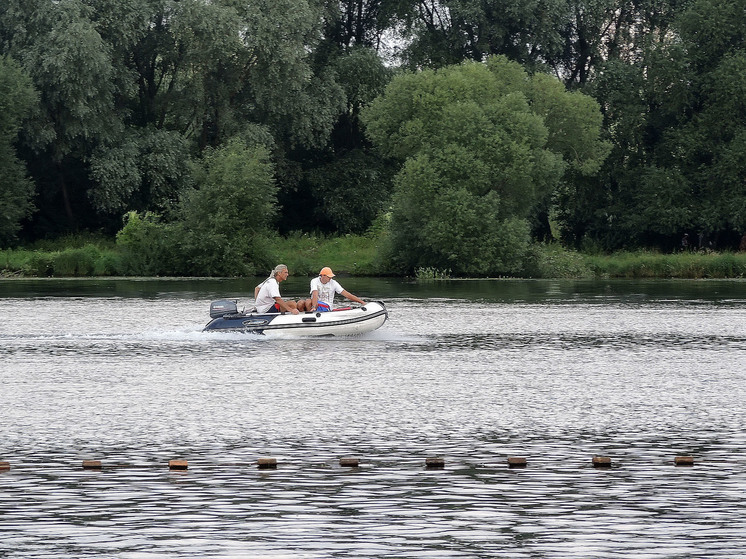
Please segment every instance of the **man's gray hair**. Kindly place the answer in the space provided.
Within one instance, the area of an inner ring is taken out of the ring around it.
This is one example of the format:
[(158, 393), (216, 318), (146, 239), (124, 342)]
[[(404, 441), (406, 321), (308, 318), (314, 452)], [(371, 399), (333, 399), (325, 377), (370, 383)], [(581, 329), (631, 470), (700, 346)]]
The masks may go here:
[(267, 279), (263, 281), (255, 287), (254, 294), (255, 298), (257, 297), (258, 293), (261, 288), (269, 279), (273, 279), (279, 273), (284, 270), (287, 270), (287, 266), (283, 264), (278, 264), (270, 273)]
[(287, 266), (283, 264), (278, 264), (272, 271), (269, 276), (268, 279), (273, 278), (275, 278), (277, 274), (284, 270), (287, 270)]

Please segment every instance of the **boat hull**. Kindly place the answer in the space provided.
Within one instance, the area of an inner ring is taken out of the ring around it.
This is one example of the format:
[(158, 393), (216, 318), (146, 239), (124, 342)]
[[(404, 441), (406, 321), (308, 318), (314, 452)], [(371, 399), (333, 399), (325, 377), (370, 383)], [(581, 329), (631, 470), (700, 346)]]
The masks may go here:
[(228, 314), (212, 319), (203, 330), (214, 332), (241, 332), (261, 334), (266, 336), (282, 338), (317, 336), (347, 336), (358, 335), (370, 332), (382, 326), (388, 317), (388, 313), (383, 302), (373, 302), (361, 307), (322, 313), (318, 312), (308, 312), (295, 315), (289, 313), (279, 314), (239, 313)]

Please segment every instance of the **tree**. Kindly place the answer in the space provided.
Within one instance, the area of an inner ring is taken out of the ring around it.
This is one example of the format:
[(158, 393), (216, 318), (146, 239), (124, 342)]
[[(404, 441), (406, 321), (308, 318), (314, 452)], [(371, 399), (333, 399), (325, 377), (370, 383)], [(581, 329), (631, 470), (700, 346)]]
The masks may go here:
[(92, 183), (89, 188), (88, 197), (94, 208), (102, 214), (121, 215), (129, 210), (167, 212), (172, 209), (183, 191), (189, 183), (189, 166), (192, 160), (189, 141), (182, 135), (172, 130), (158, 129), (149, 126), (129, 129), (122, 134), (120, 143), (101, 145), (91, 153), (89, 172)]
[(654, 40), (644, 43), (633, 64), (621, 59), (606, 62), (590, 89), (604, 108), (605, 126), (614, 147), (604, 167), (595, 179), (574, 182), (561, 193), (559, 218), (564, 240), (579, 247), (586, 243), (610, 250), (625, 247), (652, 246), (668, 249), (675, 248), (684, 232), (698, 233), (733, 247), (746, 227), (746, 161), (742, 156), (746, 134), (746, 106), (743, 101), (746, 85), (743, 77), (746, 70), (746, 5), (743, 0), (720, 2), (698, 0), (685, 9), (674, 22), (659, 29)]
[(307, 216), (312, 223), (323, 230), (345, 233), (363, 233), (378, 215), (384, 212), (391, 196), (392, 163), (375, 154), (370, 141), (366, 139), (360, 119), (360, 111), (382, 93), (392, 74), (372, 48), (356, 46), (336, 58), (333, 67), (346, 98), (346, 109), (340, 114), (332, 132), (328, 149), (312, 151), (304, 160), (305, 177), (314, 210)]
[(274, 179), (274, 169), (267, 150), (260, 146), (249, 146), (238, 140), (233, 140), (222, 147), (207, 152), (202, 162), (195, 167), (194, 178), (196, 186), (182, 198), (179, 224), (184, 228), (183, 247), (189, 265), (210, 275), (224, 275), (253, 273), (256, 269), (269, 266), (265, 240), (270, 236), (277, 212), (277, 189)]
[(688, 76), (693, 87), (694, 95), (688, 108), (687, 120), (670, 132), (669, 151), (672, 163), (681, 169), (691, 185), (696, 211), (693, 221), (699, 231), (730, 233), (737, 239), (746, 231), (746, 158), (743, 151), (746, 146), (746, 22), (746, 2), (739, 0), (716, 2), (709, 0), (699, 0), (683, 13), (678, 25), (691, 70)]
[(467, 60), (484, 61), (488, 55), (504, 55), (532, 71), (550, 70), (570, 88), (582, 88), (592, 80), (606, 61), (620, 59), (631, 62), (638, 57), (645, 45), (667, 37), (671, 22), (688, 0), (413, 0), (398, 4), (396, 12), (406, 31), (407, 44), (402, 55), (409, 68), (438, 67)]
[(177, 219), (165, 223), (157, 214), (146, 212), (129, 212), (124, 228), (117, 234), (117, 243), (123, 254), (126, 271), (135, 274), (165, 274), (218, 276), (253, 275), (257, 269), (271, 266), (267, 239), (272, 235), (271, 229), (276, 213), (277, 188), (273, 179), (274, 172), (267, 149), (260, 146), (250, 146), (238, 140), (233, 140), (222, 147), (207, 150), (202, 161), (195, 164), (194, 174), (195, 186), (184, 194), (181, 200)]
[(313, 2), (293, 0), (261, 0), (247, 5), (241, 14), (244, 27), (242, 33), (244, 44), (250, 57), (246, 86), (254, 106), (251, 114), (254, 120), (271, 128), (282, 142), (287, 142), (288, 146), (320, 147), (325, 145), (337, 117), (344, 107), (344, 95), (329, 67), (312, 67), (312, 54), (321, 39), (321, 24), (322, 10)]
[(260, 146), (248, 146), (236, 139), (222, 147), (207, 151), (202, 162), (195, 165), (194, 178), (196, 186), (184, 196), (181, 206), (182, 221), (192, 230), (215, 233), (227, 237), (237, 237), (241, 243), (269, 232), (277, 213), (276, 201), (277, 193), (273, 178), (274, 172), (267, 150)]
[(76, 191), (86, 185), (73, 178), (65, 163), (67, 159), (83, 159), (96, 141), (113, 136), (118, 120), (112, 118), (113, 100), (111, 82), (112, 68), (109, 49), (90, 20), (90, 9), (80, 1), (71, 0), (66, 2), (51, 3), (47, 9), (36, 16), (48, 22), (48, 28), (42, 37), (34, 41), (22, 53), (24, 64), (40, 92), (41, 108), (37, 119), (29, 129), (28, 141), (37, 152), (44, 152), (55, 173), (54, 187), (62, 216), (66, 216), (69, 225), (74, 227), (77, 217), (73, 207), (80, 193)]
[(486, 64), (470, 63), (397, 76), (363, 115), (369, 135), (384, 154), (404, 162), (396, 177), (391, 229), (393, 259), (406, 271), (425, 266), (451, 270), (456, 273), (480, 275), (517, 272), (523, 264), (522, 258), (529, 241), (528, 218), (537, 205), (548, 198), (567, 170), (593, 172), (606, 155), (606, 148), (599, 138), (598, 106), (576, 93), (569, 93), (544, 76), (530, 77), (519, 65), (501, 57), (491, 57)]
[(32, 201), (34, 190), (33, 184), (28, 178), (24, 164), (17, 157), (14, 144), (22, 122), (36, 101), (37, 95), (32, 86), (30, 79), (13, 60), (0, 56), (0, 178), (0, 242), (0, 247), (9, 246), (16, 238), (23, 219), (29, 216), (35, 208)]
[(407, 4), (405, 21), (413, 38), (404, 51), (406, 61), (410, 67), (428, 66), (439, 67), (467, 60), (484, 61), (488, 55), (503, 55), (528, 67), (535, 69), (562, 51), (563, 45), (561, 33), (562, 27), (569, 15), (568, 0), (418, 0)]
[(331, 2), (327, 4), (328, 11), (324, 33), (330, 44), (345, 51), (357, 47), (371, 48), (378, 52), (382, 49), (385, 33), (396, 26), (402, 2), (398, 0), (339, 0), (339, 2)]
[[(79, 228), (113, 229), (127, 210), (168, 213), (189, 181), (187, 163), (208, 148), (221, 146), (233, 138), (251, 135), (260, 127), (271, 132), (276, 161), (283, 161), (292, 150), (324, 149), (346, 103), (331, 62), (319, 65), (315, 53), (321, 40), (326, 5), (304, 0), (269, 0), (247, 4), (230, 0), (142, 0), (115, 2), (104, 0), (66, 0), (58, 2), (8, 0), (0, 4), (0, 54), (8, 54), (28, 72), (39, 93), (39, 108), (21, 132), (23, 156), (37, 185), (40, 212), (35, 216), (36, 235)], [(281, 186), (291, 192), (296, 184), (282, 176)]]

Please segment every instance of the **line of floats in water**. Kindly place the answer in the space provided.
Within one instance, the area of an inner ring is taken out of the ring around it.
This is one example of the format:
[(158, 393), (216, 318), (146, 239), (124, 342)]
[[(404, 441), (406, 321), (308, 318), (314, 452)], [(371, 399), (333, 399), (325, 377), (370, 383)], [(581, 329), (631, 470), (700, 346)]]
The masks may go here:
[[(278, 469), (278, 459), (271, 457), (265, 457), (249, 463), (198, 464), (198, 469), (206, 469), (218, 467), (242, 467), (251, 466), (260, 469)], [(82, 468), (88, 470), (140, 468), (146, 468), (157, 467), (153, 464), (142, 465), (126, 464), (105, 464), (100, 460), (82, 460)], [(608, 468), (619, 466), (622, 463), (613, 462), (611, 457), (595, 455), (587, 464), (595, 468)], [(427, 469), (444, 469), (446, 462), (443, 457), (435, 456), (426, 458), (423, 465)], [(529, 465), (526, 457), (509, 456), (504, 464), (509, 468), (525, 468)], [(358, 468), (362, 465), (359, 457), (341, 457), (338, 462), (339, 466), (345, 468)], [(186, 459), (173, 459), (168, 461), (168, 469), (173, 470), (186, 470), (190, 467)], [(671, 463), (675, 466), (694, 466), (695, 461), (693, 456), (676, 456)], [(0, 471), (9, 471), (11, 467), (10, 462), (0, 460)], [(484, 468), (488, 465), (479, 465), (475, 467)], [(323, 464), (328, 467), (328, 463)]]

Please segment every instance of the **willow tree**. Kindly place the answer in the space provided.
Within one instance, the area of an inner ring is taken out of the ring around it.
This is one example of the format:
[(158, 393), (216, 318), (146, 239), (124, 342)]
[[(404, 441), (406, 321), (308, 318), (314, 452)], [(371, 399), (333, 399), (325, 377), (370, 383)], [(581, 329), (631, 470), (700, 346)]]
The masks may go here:
[(22, 122), (33, 105), (36, 95), (32, 87), (30, 78), (21, 69), (17, 63), (5, 57), (0, 57), (0, 174), (2, 181), (0, 188), (0, 247), (8, 246), (14, 241), (21, 226), (21, 220), (29, 216), (34, 209), (32, 199), (34, 192), (33, 183), (29, 180), (25, 166), (17, 157), (15, 143)]
[(585, 95), (567, 92), (557, 80), (541, 75), (530, 77), (520, 66), (501, 57), (491, 57), (486, 64), (472, 63), (398, 76), (364, 114), (368, 133), (385, 155), (398, 159), (403, 165), (396, 177), (390, 231), (393, 261), (406, 271), (421, 267), (449, 269), (458, 274), (482, 275), (519, 272), (530, 240), (529, 217), (538, 204), (544, 203), (569, 170), (592, 174), (607, 154), (607, 146), (598, 139), (601, 117), (597, 104)]
[(165, 212), (176, 207), (179, 195), (189, 186), (188, 165), (209, 147), (219, 147), (236, 136), (251, 143), (260, 136), (280, 162), (290, 149), (323, 149), (344, 105), (344, 93), (331, 67), (315, 65), (314, 52), (321, 38), (325, 13), (321, 4), (307, 0), (263, 0), (247, 3), (224, 0), (139, 0), (132, 2), (112, 2), (105, 0), (6, 0), (0, 4), (0, 53), (12, 57), (27, 71), (40, 95), (35, 118), (20, 132), (27, 149), (23, 152), (38, 188), (40, 234), (75, 228), (113, 228), (121, 225), (121, 216), (128, 210)]

